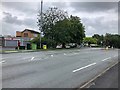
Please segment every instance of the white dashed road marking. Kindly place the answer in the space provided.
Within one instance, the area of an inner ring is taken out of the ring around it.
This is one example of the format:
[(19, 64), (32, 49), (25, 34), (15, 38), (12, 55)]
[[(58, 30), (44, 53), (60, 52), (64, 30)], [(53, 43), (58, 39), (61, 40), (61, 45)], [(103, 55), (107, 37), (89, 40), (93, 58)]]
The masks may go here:
[(33, 60), (35, 58), (33, 57), (30, 59)]
[(53, 57), (53, 55), (50, 56)]
[(5, 63), (5, 60), (1, 61), (0, 62), (1, 63)]
[[(87, 68), (96, 64), (98, 63), (93, 63), (91, 64), (90, 64), (86, 66), (76, 69), (72, 71), (73, 73), (81, 70)], [(106, 58), (100, 61), (105, 61), (111, 59), (111, 57), (107, 57), (109, 58)], [(116, 57), (115, 55), (114, 57)]]
[(112, 57), (108, 57), (108, 58), (101, 60), (104, 61), (108, 60)]
[(93, 63), (91, 64), (90, 64), (86, 66), (79, 68), (75, 70), (73, 70), (73, 73), (81, 70), (87, 68), (96, 64), (97, 63)]

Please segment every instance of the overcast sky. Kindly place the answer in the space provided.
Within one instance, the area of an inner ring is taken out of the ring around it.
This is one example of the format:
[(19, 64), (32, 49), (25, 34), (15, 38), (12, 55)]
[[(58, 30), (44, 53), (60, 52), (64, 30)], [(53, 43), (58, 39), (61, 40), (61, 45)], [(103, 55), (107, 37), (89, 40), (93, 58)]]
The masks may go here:
[[(48, 7), (52, 7), (55, 6), (59, 8), (60, 9), (67, 11), (69, 15), (77, 16), (81, 18), (81, 20), (83, 23), (85, 27), (85, 32), (86, 36), (91, 36), (94, 34), (102, 34), (111, 33), (115, 34), (118, 33), (118, 3), (116, 2), (43, 2), (43, 9), (44, 11), (48, 9)], [(15, 36), (16, 31), (22, 31), (27, 28), (30, 29), (34, 29), (32, 30), (38, 31), (37, 22), (36, 24), (37, 18), (37, 16), (39, 4), (38, 2), (2, 2), (2, 12), (1, 11), (0, 14), (2, 13), (2, 19), (1, 17), (0, 19), (0, 23), (2, 23), (2, 34), (5, 35), (13, 35)]]

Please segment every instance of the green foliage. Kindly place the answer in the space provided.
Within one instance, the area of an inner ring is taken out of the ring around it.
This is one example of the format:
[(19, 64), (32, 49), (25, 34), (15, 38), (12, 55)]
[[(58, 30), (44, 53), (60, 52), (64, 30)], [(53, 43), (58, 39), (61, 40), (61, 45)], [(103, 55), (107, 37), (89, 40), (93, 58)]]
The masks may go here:
[(97, 43), (98, 45), (102, 45), (104, 42), (103, 43), (104, 39), (104, 36), (102, 35), (96, 34), (95, 33), (92, 37), (97, 39)]
[(76, 16), (72, 16), (71, 14), (70, 19), (71, 24), (70, 29), (70, 36), (72, 37), (71, 40), (72, 43), (77, 43), (78, 44), (82, 43), (83, 39), (85, 36), (85, 28), (81, 22), (80, 18)]
[(97, 39), (95, 38), (89, 37), (85, 37), (83, 40), (84, 43), (95, 44), (97, 44)]
[[(48, 48), (50, 48), (50, 46), (51, 46), (55, 47), (56, 46), (54, 41), (53, 43), (53, 40), (49, 39), (48, 39), (45, 37), (41, 37), (41, 44), (44, 45), (42, 44), (47, 44)], [(33, 43), (37, 44), (37, 45), (39, 49), (40, 43), (40, 35), (39, 35), (32, 40), (29, 42)]]
[[(105, 36), (101, 35), (101, 36), (98, 34), (94, 34), (92, 37), (97, 39), (97, 43), (98, 45), (102, 44), (103, 46), (108, 46), (118, 48), (120, 48), (120, 35), (116, 34), (112, 34), (106, 33), (106, 35)], [(101, 42), (102, 40), (102, 43)]]
[(46, 12), (43, 12), (42, 17), (43, 17), (41, 21), (41, 18), (38, 19), (38, 26), (40, 27), (42, 24), (42, 32), (43, 32), (45, 37), (53, 38), (52, 37), (53, 31), (54, 33), (53, 27), (55, 24), (57, 22), (66, 18), (67, 18), (67, 12), (65, 12), (57, 8), (53, 7), (49, 8)]
[(84, 28), (83, 24), (80, 22), (80, 18), (76, 16), (72, 16), (71, 14), (70, 18), (59, 21), (55, 24), (53, 30), (54, 28), (55, 33), (54, 31), (55, 37), (55, 41), (58, 43), (75, 43), (80, 44), (82, 42), (83, 38), (84, 36), (85, 38)]
[[(43, 17), (42, 21), (39, 17), (38, 20), (38, 26), (41, 27), (42, 27), (42, 31), (44, 35), (44, 39), (45, 38), (48, 45), (48, 47), (52, 47), (50, 46), (54, 47), (58, 44), (62, 44), (65, 45), (67, 43), (75, 43), (80, 44), (85, 36), (85, 32), (84, 30), (85, 28), (81, 22), (79, 17), (75, 16), (72, 16), (72, 15), (69, 17), (68, 18), (67, 12), (65, 12), (57, 8), (50, 8), (41, 16)], [(36, 40), (38, 40), (37, 38)]]
[(104, 38), (105, 44), (105, 46), (109, 46), (112, 47), (112, 46), (116, 48), (120, 48), (120, 35), (116, 34), (109, 34), (107, 33)]
[(39, 14), (38, 20), (38, 26), (41, 27), (42, 27), (42, 31), (44, 35), (44, 36), (47, 40), (47, 43), (49, 47), (53, 47), (51, 46), (55, 47), (53, 46), (56, 45), (55, 36), (54, 38), (55, 34), (55, 32), (54, 34), (55, 30), (53, 28), (56, 22), (61, 21), (59, 20), (63, 20), (68, 17), (67, 12), (65, 12), (55, 7), (51, 8), (50, 7), (47, 11), (42, 14), (42, 16), (43, 17), (41, 21), (41, 18), (40, 19), (39, 17), (41, 17), (41, 14), (40, 16)]
[(40, 35), (39, 34), (38, 36), (29, 42), (33, 43), (38, 44), (40, 43)]

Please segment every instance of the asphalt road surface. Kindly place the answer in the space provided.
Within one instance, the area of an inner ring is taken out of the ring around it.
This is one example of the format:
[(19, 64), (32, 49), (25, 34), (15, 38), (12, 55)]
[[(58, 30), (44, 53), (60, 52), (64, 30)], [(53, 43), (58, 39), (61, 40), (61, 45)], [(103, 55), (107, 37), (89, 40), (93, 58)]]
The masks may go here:
[(118, 51), (117, 49), (105, 50), (97, 48), (89, 48), (85, 49), (75, 49), (69, 50), (71, 49), (66, 50), (46, 51), (37, 52), (19, 53), (3, 54), (0, 62), (2, 65), (2, 88), (76, 88), (81, 86), (85, 83), (90, 80), (103, 71), (107, 68), (114, 64), (118, 62)]

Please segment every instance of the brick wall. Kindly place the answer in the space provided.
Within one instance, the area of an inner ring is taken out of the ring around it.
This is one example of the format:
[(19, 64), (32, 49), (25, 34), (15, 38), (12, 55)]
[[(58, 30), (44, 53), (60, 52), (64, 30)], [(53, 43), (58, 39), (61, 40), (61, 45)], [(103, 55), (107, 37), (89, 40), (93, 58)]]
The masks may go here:
[(16, 31), (16, 37), (21, 37), (22, 35), (22, 33), (18, 31)]

